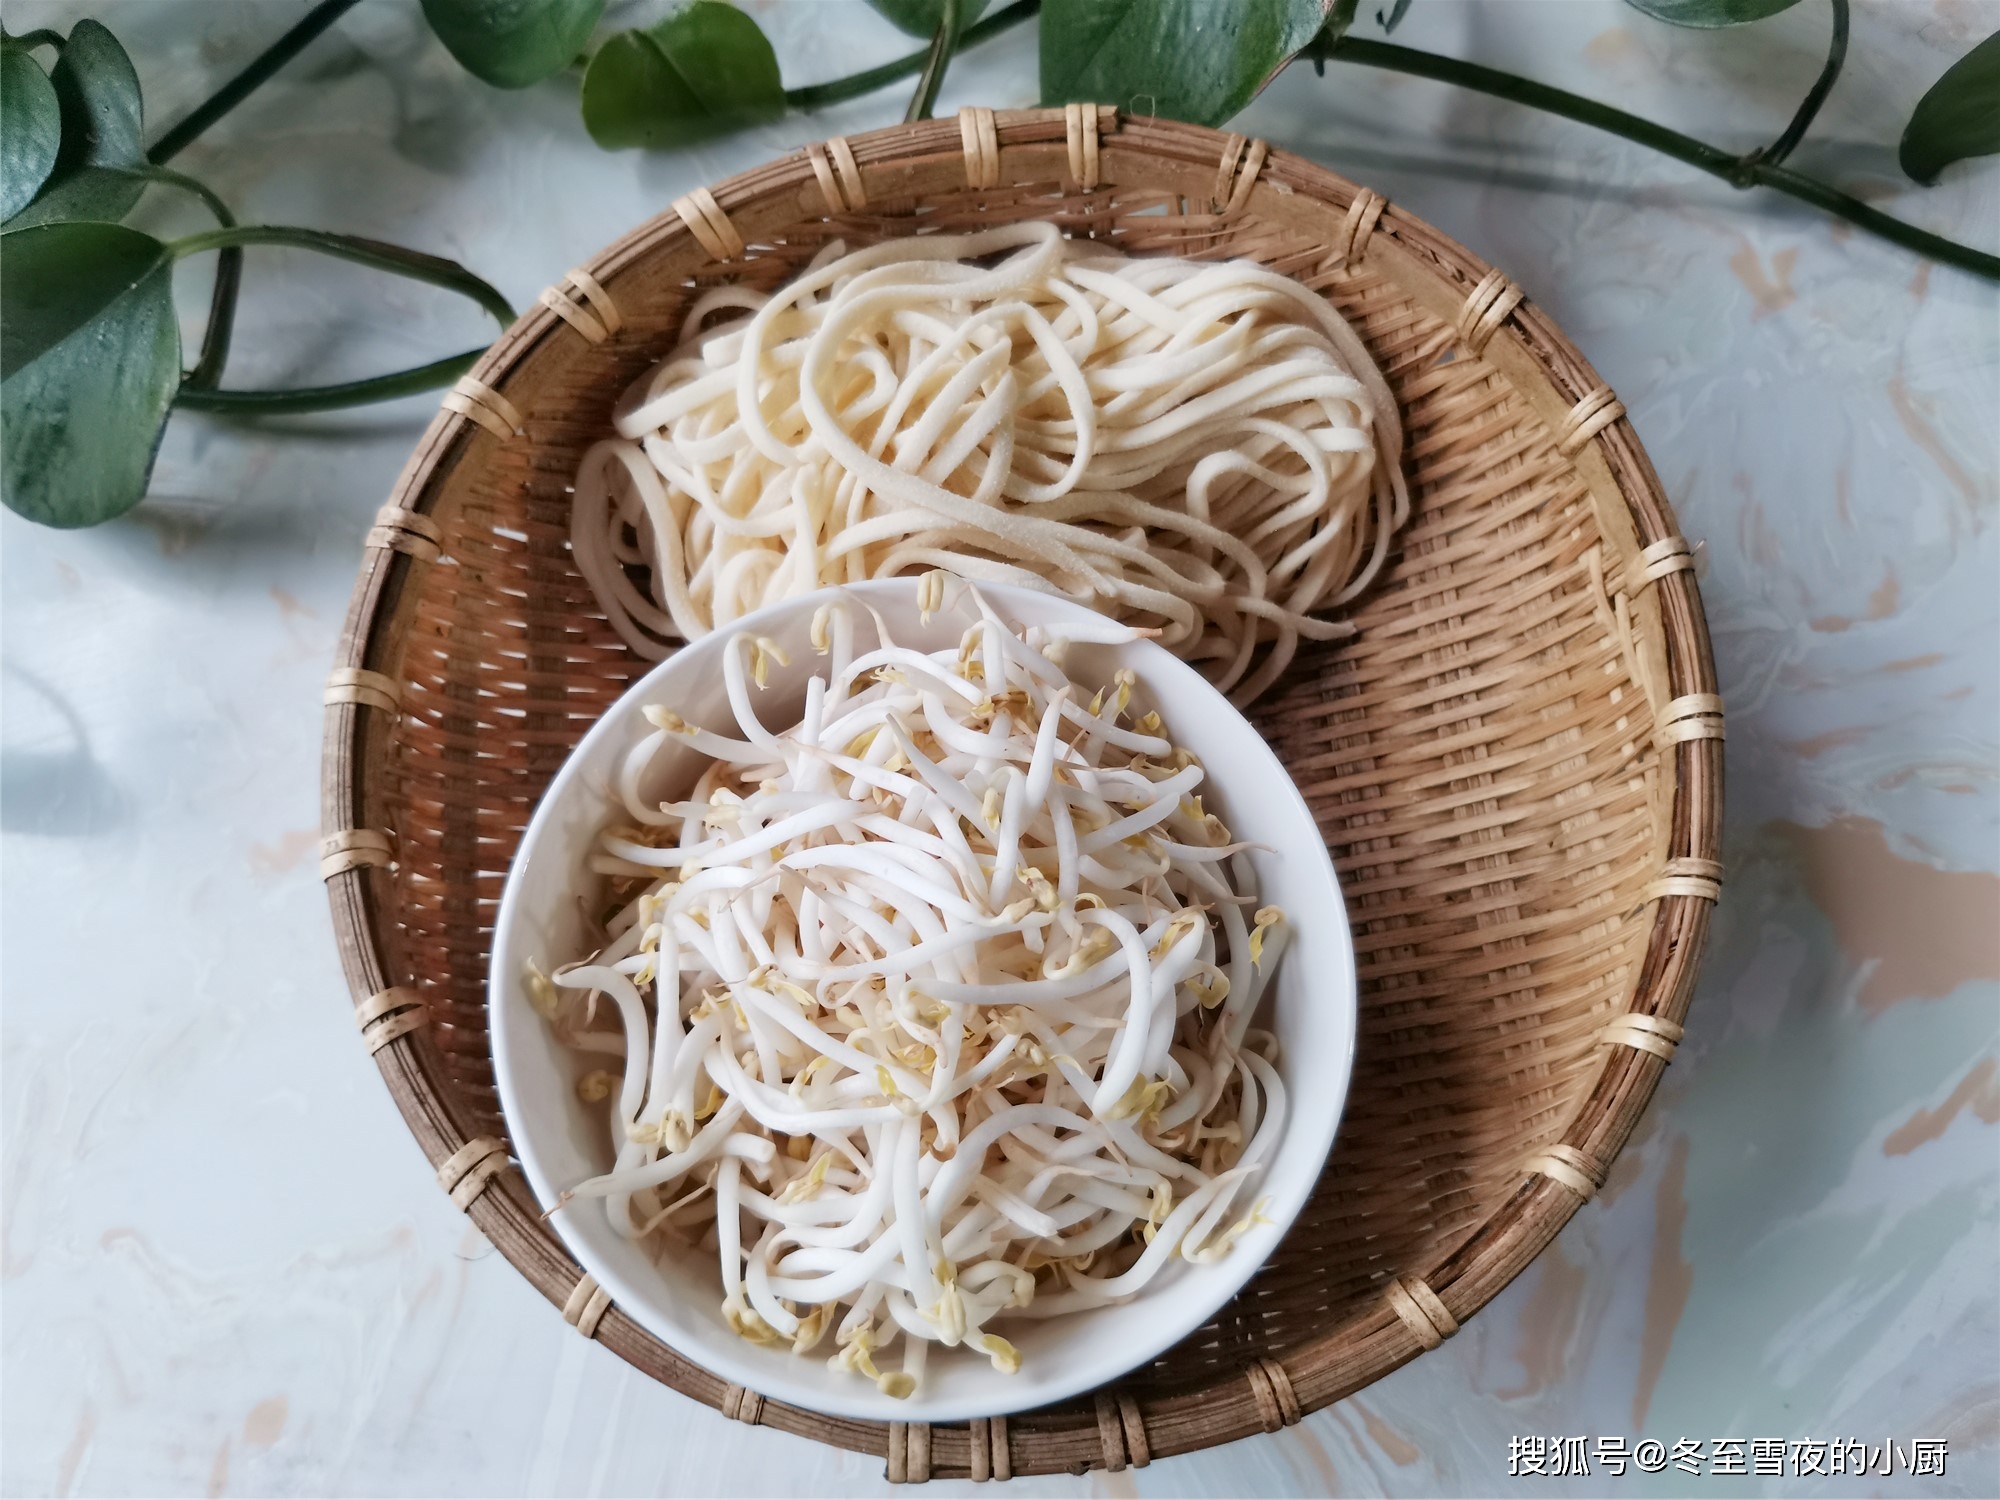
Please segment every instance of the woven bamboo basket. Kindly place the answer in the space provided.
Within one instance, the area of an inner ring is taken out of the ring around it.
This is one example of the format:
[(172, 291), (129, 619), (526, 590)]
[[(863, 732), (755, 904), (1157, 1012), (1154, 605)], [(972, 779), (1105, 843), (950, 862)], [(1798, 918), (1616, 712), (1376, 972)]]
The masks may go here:
[[(1690, 554), (1622, 406), (1557, 328), (1507, 279), (1425, 224), (1309, 161), (1205, 129), (1077, 106), (926, 122), (825, 142), (688, 196), (549, 290), (445, 400), (371, 533), (326, 699), (322, 866), (364, 1041), (449, 1196), (576, 1328), (653, 1377), (731, 1417), (885, 1457), (892, 1481), (1114, 1470), (1294, 1423), (1441, 1343), (1529, 1263), (1601, 1182), (1673, 1054), (1718, 890), (1722, 715)], [(777, 286), (834, 236), (850, 243), (1033, 217), (1138, 253), (1252, 258), (1318, 289), (1358, 327), (1403, 404), (1414, 512), (1383, 579), (1352, 614), (1359, 636), (1302, 653), (1253, 715), (1311, 803), (1345, 884), (1362, 980), (1360, 1046), (1347, 1113), (1315, 1197), (1271, 1263), (1199, 1334), (1090, 1399), (969, 1425), (869, 1424), (796, 1409), (724, 1382), (642, 1332), (571, 1259), (510, 1168), (487, 1044), (485, 979), (492, 922), (507, 867), (536, 800), (573, 743), (643, 668), (603, 621), (566, 548), (571, 476), (619, 393), (672, 342), (689, 299), (719, 281)]]

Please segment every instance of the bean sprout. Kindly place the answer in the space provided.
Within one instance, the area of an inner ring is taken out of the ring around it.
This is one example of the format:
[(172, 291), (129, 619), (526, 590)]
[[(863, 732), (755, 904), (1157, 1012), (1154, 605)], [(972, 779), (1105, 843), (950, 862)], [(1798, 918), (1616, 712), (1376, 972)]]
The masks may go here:
[[(967, 1347), (1011, 1373), (1021, 1357), (993, 1324), (1065, 1314), (1134, 1297), (1180, 1260), (1207, 1263), (1261, 1218), (1250, 1194), (1284, 1127), (1286, 1097), (1269, 1035), (1250, 1028), (1286, 936), (1283, 913), (1260, 905), (1250, 859), (1199, 795), (1206, 769), (1133, 701), (1141, 686), (1129, 668), (1094, 689), (1071, 681), (1061, 666), (1071, 643), (1135, 639), (1131, 627), (1014, 627), (969, 586), (953, 604), (970, 622), (957, 649), (923, 653), (897, 645), (882, 620), (839, 599), (819, 610), (811, 636), (825, 663), (809, 681), (799, 723), (775, 734), (757, 716), (754, 697), (772, 663), (789, 664), (778, 642), (735, 633), (721, 653), (733, 726), (712, 732), (657, 704), (614, 781), (619, 808), (591, 858), (612, 883), (602, 945), (529, 989), (560, 1039), (616, 1062), (583, 1075), (578, 1097), (606, 1112), (615, 1165), (563, 1194), (560, 1206), (596, 1198), (624, 1237), (662, 1236), (716, 1255), (724, 1319), (742, 1338), (806, 1353), (833, 1337), (832, 1363), (903, 1397), (917, 1388), (930, 1344)], [(707, 759), (684, 799), (648, 801), (655, 758), (680, 745)], [(944, 607), (944, 579), (934, 573), (918, 585), (927, 611)], [(901, 1339), (900, 1369), (876, 1362)]]
[(1313, 613), (1350, 602), (1375, 575), (1408, 511), (1397, 404), (1357, 335), (1321, 295), (1254, 263), (1123, 257), (1036, 221), (969, 234), (898, 239), (848, 253), (837, 242), (773, 296), (729, 285), (694, 300), (678, 348), (626, 393), (613, 417), (617, 437), (592, 445), (581, 461), (572, 516), (572, 552), (616, 630), (649, 659), (770, 603), (830, 585), (947, 566), (969, 577), (1056, 591), (1160, 635), (1242, 703), (1274, 683), (1303, 641), (1343, 637), (1352, 627)]

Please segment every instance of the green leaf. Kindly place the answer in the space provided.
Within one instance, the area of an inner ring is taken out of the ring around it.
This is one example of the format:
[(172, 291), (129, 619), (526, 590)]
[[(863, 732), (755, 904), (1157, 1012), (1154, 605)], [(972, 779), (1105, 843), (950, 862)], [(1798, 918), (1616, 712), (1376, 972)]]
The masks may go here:
[(1215, 126), (1239, 112), (1296, 53), (1315, 38), (1332, 7), (1328, 0), (1044, 0), (1040, 30), (1040, 65), (1044, 105), (1081, 101), (1113, 104), (1124, 110)]
[(605, 8), (605, 0), (422, 0), (422, 8), (429, 26), (458, 62), (480, 80), (503, 89), (523, 88), (546, 79), (572, 64), (582, 53)]
[(1945, 167), (1963, 159), (2000, 152), (2000, 33), (1995, 33), (1947, 70), (1918, 103), (1901, 139), (1898, 158), (1904, 171), (1914, 180), (1929, 185)]
[[(926, 39), (934, 36), (942, 22), (943, 0), (868, 0), (869, 5), (905, 33)], [(970, 27), (986, 8), (988, 0), (963, 0), (960, 27)]]
[(747, 125), (779, 118), (787, 106), (775, 53), (754, 20), (721, 0), (696, 0), (651, 28), (624, 32), (610, 38), (592, 58), (582, 85), (581, 107), (585, 125), (596, 143), (605, 148), (682, 146)]
[(1710, 29), (1744, 24), (1768, 18), (1796, 5), (1800, 0), (1626, 0), (1630, 5), (1651, 17), (1677, 26)]
[(64, 220), (119, 220), (136, 202), (147, 184), (130, 174), (146, 166), (143, 138), (143, 108), (138, 78), (128, 55), (106, 27), (86, 19), (75, 25), (49, 78), (60, 108), (61, 140), (54, 167), (38, 198), (18, 217), (18, 227)]
[(12, 218), (33, 199), (54, 168), (60, 140), (60, 105), (48, 75), (27, 49), (15, 46), (11, 41), (0, 47), (0, 222)]
[(30, 520), (58, 527), (90, 526), (124, 513), (143, 497), (162, 430), (180, 378), (180, 350), (167, 248), (151, 237), (115, 224), (76, 221), (13, 229), (0, 236), (0, 500)]

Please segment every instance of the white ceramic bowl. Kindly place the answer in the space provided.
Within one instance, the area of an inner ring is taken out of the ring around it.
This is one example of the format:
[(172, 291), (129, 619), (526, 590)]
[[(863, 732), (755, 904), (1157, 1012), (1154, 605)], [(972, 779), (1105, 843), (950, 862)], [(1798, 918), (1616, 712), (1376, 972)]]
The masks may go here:
[[(1106, 683), (1121, 665), (1137, 673), (1134, 713), (1157, 707), (1175, 741), (1195, 752), (1210, 773), (1201, 794), (1240, 839), (1252, 842), (1261, 898), (1286, 910), (1292, 936), (1264, 1000), (1264, 1021), (1280, 1040), (1279, 1070), (1290, 1095), (1282, 1139), (1254, 1196), (1268, 1200), (1268, 1223), (1252, 1228), (1214, 1265), (1176, 1264), (1130, 1302), (1062, 1319), (995, 1324), (1021, 1349), (1022, 1368), (1010, 1377), (968, 1350), (934, 1351), (921, 1390), (901, 1402), (882, 1394), (871, 1381), (826, 1367), (827, 1344), (807, 1357), (751, 1344), (730, 1332), (720, 1313), (720, 1278), (712, 1255), (670, 1252), (658, 1259), (612, 1230), (599, 1202), (580, 1203), (553, 1218), (559, 1235), (620, 1309), (681, 1354), (734, 1383), (813, 1411), (872, 1420), (962, 1421), (1041, 1406), (1094, 1388), (1158, 1355), (1210, 1319), (1266, 1259), (1307, 1200), (1330, 1148), (1348, 1087), (1356, 1030), (1356, 984), (1349, 928), (1331, 863), (1305, 803), (1279, 761), (1245, 719), (1190, 667), (1148, 640), (1115, 647), (1072, 647), (1067, 668), (1080, 683)], [(560, 1047), (529, 1003), (522, 979), (529, 959), (547, 968), (585, 955), (578, 894), (595, 886), (584, 859), (611, 812), (610, 775), (625, 750), (649, 730), (641, 706), (661, 702), (699, 725), (730, 725), (720, 668), (722, 645), (734, 629), (697, 641), (648, 673), (586, 735), (546, 791), (510, 871), (498, 917), (489, 990), (490, 1020), (499, 1094), (514, 1149), (538, 1201), (549, 1206), (563, 1189), (610, 1167), (611, 1151), (603, 1107), (580, 1104), (574, 1083), (592, 1064)], [(761, 716), (773, 727), (794, 723), (818, 661), (807, 634), (825, 592), (770, 607), (735, 626), (777, 640), (792, 657), (758, 699)], [(957, 604), (921, 623), (913, 578), (860, 584), (843, 591), (879, 610), (899, 643), (930, 651), (956, 645), (970, 617)], [(1098, 619), (1081, 605), (1025, 590), (993, 586), (982, 591), (999, 612), (1024, 625)], [(687, 751), (690, 785), (700, 758)]]

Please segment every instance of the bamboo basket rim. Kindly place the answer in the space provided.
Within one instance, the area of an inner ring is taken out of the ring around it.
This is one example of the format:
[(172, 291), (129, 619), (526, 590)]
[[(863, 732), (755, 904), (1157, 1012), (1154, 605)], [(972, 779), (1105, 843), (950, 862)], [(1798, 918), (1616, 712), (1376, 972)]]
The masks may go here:
[[(1036, 110), (975, 110), (808, 146), (687, 196), (571, 273), (501, 335), (453, 391), (415, 448), (369, 539), (325, 694), (322, 863), (341, 957), (367, 1047), (447, 1194), (573, 1325), (672, 1387), (732, 1417), (885, 1457), (891, 1481), (1117, 1469), (1288, 1425), (1439, 1345), (1521, 1271), (1595, 1191), (1650, 1099), (1680, 1034), (1719, 886), (1722, 716), (1691, 554), (1624, 408), (1561, 331), (1513, 282), (1422, 221), (1311, 161), (1240, 136), (1088, 105)], [(1604, 1030), (1603, 1062), (1560, 1139), (1523, 1164), (1518, 1186), (1441, 1260), (1386, 1279), (1373, 1305), (1294, 1348), (1178, 1389), (1135, 1396), (1115, 1387), (1041, 1413), (943, 1427), (834, 1418), (777, 1403), (725, 1382), (658, 1343), (612, 1307), (509, 1178), (506, 1142), (470, 1126), (426, 1025), (423, 997), (393, 974), (384, 929), (394, 916), (385, 877), (396, 849), (368, 820), (384, 795), (381, 763), (399, 702), (396, 665), (420, 569), (441, 555), (442, 531), (425, 509), (460, 464), (526, 432), (507, 380), (555, 339), (600, 340), (618, 330), (617, 304), (605, 289), (648, 256), (698, 249), (726, 264), (766, 230), (862, 205), (925, 172), (962, 169), (967, 190), (1046, 182), (1052, 151), (1080, 191), (1140, 186), (1152, 174), (1183, 185), (1215, 174), (1208, 206), (1222, 229), (1241, 215), (1323, 230), (1327, 209), (1343, 214), (1329, 242), (1328, 264), (1388, 258), (1398, 270), (1398, 288), (1455, 329), (1461, 352), (1486, 360), (1539, 405), (1561, 451), (1589, 481), (1598, 524), (1623, 542), (1632, 583), (1649, 590), (1658, 656), (1662, 774), (1673, 779), (1666, 861), (1643, 895), (1653, 912), (1628, 1005)]]

